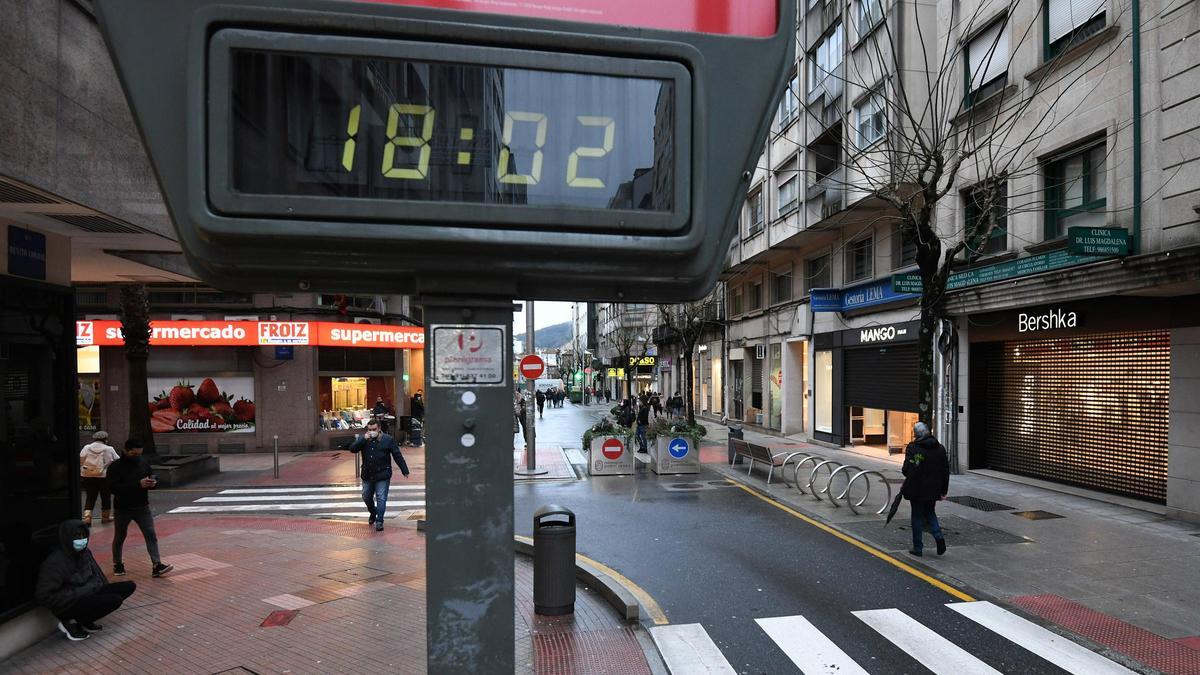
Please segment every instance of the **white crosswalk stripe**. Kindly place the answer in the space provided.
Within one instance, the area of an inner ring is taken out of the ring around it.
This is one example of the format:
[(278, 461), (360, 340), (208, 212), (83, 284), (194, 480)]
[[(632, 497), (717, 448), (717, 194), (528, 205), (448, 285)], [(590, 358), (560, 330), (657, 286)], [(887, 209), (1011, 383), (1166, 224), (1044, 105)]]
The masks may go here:
[[(1011, 648), (1035, 655), (1074, 675), (1134, 675), (1132, 671), (1087, 648), (986, 601), (947, 604), (949, 608), (1012, 643)], [(998, 675), (999, 671), (899, 609), (889, 608), (850, 612), (906, 655), (937, 675)], [(804, 616), (795, 615), (755, 619), (756, 623), (794, 665), (805, 675), (867, 675), (868, 671)], [(656, 626), (649, 630), (670, 673), (735, 673), (729, 661), (700, 623)], [(894, 658), (895, 654), (864, 654), (866, 665), (877, 659)], [(865, 644), (852, 645), (861, 652)]]
[[(370, 515), (362, 501), (360, 485), (338, 486), (275, 488), (232, 488), (219, 491), (216, 495), (200, 497), (188, 505), (176, 507), (168, 512), (173, 514), (226, 513), (284, 513), (317, 517), (366, 518)], [(424, 512), (425, 502), (424, 485), (391, 486), (386, 515), (386, 519), (405, 518)]]

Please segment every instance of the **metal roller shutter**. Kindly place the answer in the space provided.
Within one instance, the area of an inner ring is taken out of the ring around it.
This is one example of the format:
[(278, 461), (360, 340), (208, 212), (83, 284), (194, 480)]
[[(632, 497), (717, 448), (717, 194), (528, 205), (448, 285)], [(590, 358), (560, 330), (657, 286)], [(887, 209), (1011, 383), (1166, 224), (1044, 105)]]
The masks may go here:
[(1091, 488), (1161, 503), (1165, 503), (1168, 456), (1170, 370), (1170, 332), (1149, 332), (1100, 334), (1079, 338), (1008, 342), (986, 356), (981, 373), (986, 379), (986, 400), (980, 401), (985, 429), (981, 437), (988, 468)]
[(918, 408), (918, 376), (919, 353), (916, 344), (862, 349), (848, 349), (845, 353), (844, 365), (845, 381), (845, 405), (890, 410), (916, 412)]

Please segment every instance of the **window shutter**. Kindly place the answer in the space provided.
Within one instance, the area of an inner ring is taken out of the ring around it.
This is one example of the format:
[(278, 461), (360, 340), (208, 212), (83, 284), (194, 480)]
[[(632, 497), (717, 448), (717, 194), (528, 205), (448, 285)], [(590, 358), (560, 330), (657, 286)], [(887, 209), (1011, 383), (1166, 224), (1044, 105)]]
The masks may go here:
[(1052, 43), (1069, 34), (1076, 28), (1082, 25), (1105, 9), (1105, 0), (1048, 0), (1048, 19), (1049, 39)]
[(970, 89), (973, 91), (1006, 72), (1009, 62), (1009, 36), (1008, 21), (1004, 20), (998, 22), (973, 39), (968, 47), (968, 64), (970, 75)]

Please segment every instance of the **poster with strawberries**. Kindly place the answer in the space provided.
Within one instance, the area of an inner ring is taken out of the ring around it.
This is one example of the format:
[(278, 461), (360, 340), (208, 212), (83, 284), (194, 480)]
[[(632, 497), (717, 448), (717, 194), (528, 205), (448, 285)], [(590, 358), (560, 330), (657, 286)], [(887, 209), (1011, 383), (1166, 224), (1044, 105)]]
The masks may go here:
[(252, 377), (227, 376), (215, 378), (159, 377), (147, 378), (151, 400), (149, 404), (153, 433), (224, 433), (253, 432), (256, 422), (256, 412), (254, 400), (254, 381)]

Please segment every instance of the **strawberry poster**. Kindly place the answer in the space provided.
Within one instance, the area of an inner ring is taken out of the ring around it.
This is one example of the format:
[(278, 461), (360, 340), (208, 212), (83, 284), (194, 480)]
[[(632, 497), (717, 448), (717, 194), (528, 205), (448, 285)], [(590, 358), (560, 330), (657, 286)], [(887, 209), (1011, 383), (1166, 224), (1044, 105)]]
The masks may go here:
[(201, 378), (159, 377), (147, 378), (150, 395), (151, 426), (154, 433), (174, 433), (251, 432), (255, 429), (256, 413), (254, 398), (254, 381), (252, 377), (222, 376)]

